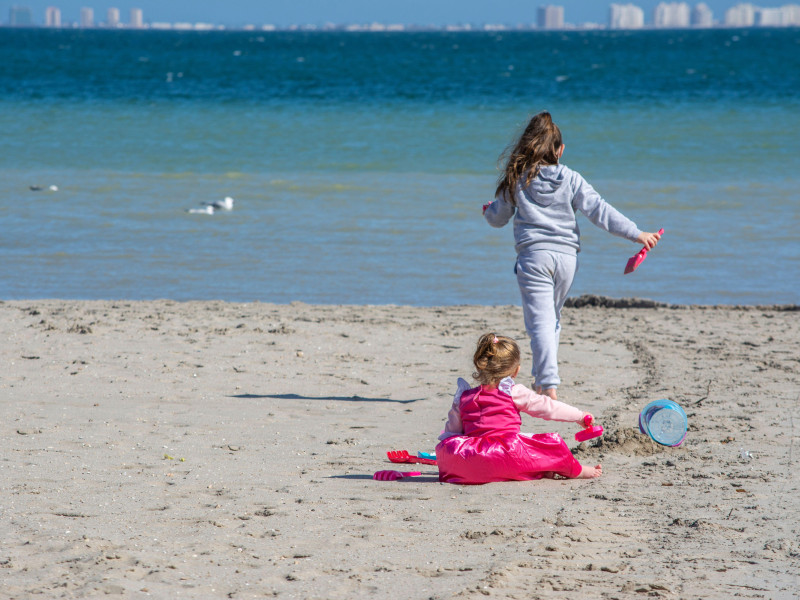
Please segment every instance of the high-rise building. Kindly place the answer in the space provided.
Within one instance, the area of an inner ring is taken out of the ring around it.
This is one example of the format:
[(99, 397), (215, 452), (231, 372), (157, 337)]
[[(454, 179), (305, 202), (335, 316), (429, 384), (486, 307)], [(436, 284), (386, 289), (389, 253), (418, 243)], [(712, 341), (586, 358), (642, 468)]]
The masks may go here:
[(755, 25), (755, 17), (757, 9), (754, 5), (742, 3), (734, 6), (726, 11), (724, 21), (726, 26), (737, 27), (747, 27)]
[(45, 12), (45, 27), (52, 27), (56, 28), (61, 27), (61, 13), (59, 8), (55, 7), (48, 7)]
[(32, 14), (30, 8), (21, 6), (12, 6), (9, 10), (9, 25), (15, 27), (29, 27), (33, 26)]
[(644, 11), (638, 6), (631, 4), (611, 4), (609, 12), (609, 28), (614, 29), (638, 29), (644, 27)]
[(800, 6), (796, 5), (787, 5), (777, 8), (764, 8), (756, 9), (755, 20), (755, 25), (764, 27), (795, 26), (800, 25)]
[(106, 25), (110, 28), (116, 28), (120, 26), (120, 12), (118, 8), (110, 7), (107, 12), (107, 18)]
[(564, 10), (563, 6), (548, 5), (548, 6), (539, 7), (537, 13), (537, 24), (540, 29), (563, 29), (564, 25)]
[(142, 9), (136, 8), (132, 8), (130, 11), (130, 27), (133, 28), (139, 29), (143, 27), (143, 14)]
[(761, 8), (756, 12), (755, 19), (755, 25), (765, 27), (770, 27), (781, 26), (783, 23), (783, 16), (781, 8)]
[(789, 26), (800, 26), (800, 5), (787, 5), (782, 7), (784, 21), (784, 25)]
[(710, 8), (704, 3), (700, 3), (693, 8), (691, 14), (691, 25), (695, 27), (708, 28), (713, 26), (713, 14)]
[(83, 28), (90, 28), (94, 27), (94, 13), (93, 8), (83, 7), (80, 12), (80, 26)]
[(669, 3), (661, 2), (655, 7), (653, 23), (655, 27), (662, 28), (671, 28), (688, 27), (690, 23), (690, 9), (688, 4), (684, 2), (675, 2)]

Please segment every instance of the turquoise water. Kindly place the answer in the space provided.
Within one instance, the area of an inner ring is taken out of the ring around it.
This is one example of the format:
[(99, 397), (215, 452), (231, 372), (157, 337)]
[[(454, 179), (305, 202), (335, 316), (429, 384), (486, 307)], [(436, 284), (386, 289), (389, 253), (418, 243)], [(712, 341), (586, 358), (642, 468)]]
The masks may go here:
[[(153, 298), (415, 304), (518, 303), (511, 227), (494, 231), (483, 222), (479, 207), (493, 195), (498, 156), (531, 114), (548, 108), (562, 129), (567, 147), (563, 162), (582, 173), (607, 199), (646, 230), (667, 229), (663, 241), (636, 273), (622, 277), (622, 268), (638, 247), (603, 233), (582, 218), (583, 250), (573, 294), (592, 293), (694, 303), (800, 303), (800, 159), (800, 30), (461, 34), (215, 33), (0, 30), (0, 253), (0, 298)], [(210, 215), (187, 214), (186, 209), (226, 196), (237, 199), (233, 212)]]

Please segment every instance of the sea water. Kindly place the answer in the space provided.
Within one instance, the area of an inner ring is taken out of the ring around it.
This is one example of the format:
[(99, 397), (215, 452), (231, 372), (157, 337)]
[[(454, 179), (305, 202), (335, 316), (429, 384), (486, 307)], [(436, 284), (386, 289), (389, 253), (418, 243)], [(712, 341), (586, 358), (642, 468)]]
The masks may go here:
[[(584, 175), (607, 200), (647, 231), (667, 230), (661, 242), (634, 274), (623, 275), (623, 267), (639, 247), (601, 231), (581, 216), (582, 246), (579, 271), (571, 295), (590, 293), (682, 303), (800, 303), (800, 32), (796, 29), (613, 32), (371, 33), (317, 32), (185, 32), (5, 29), (0, 37), (0, 298), (220, 299), (238, 301), (437, 305), (519, 303), (511, 226), (493, 230), (481, 218), (481, 205), (493, 198), (499, 156), (535, 112), (548, 109), (562, 129), (566, 146), (563, 162)], [(185, 211), (228, 196), (235, 198), (234, 211), (199, 216)]]

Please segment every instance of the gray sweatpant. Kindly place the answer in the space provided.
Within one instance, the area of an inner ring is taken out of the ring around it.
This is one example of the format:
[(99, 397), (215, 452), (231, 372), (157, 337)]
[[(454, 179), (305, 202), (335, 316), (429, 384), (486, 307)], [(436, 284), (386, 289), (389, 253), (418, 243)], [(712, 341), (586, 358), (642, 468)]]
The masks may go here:
[(557, 359), (559, 340), (561, 311), (577, 271), (577, 256), (548, 250), (529, 250), (518, 255), (515, 269), (522, 298), (522, 305), (526, 329), (531, 341), (532, 359), (532, 373), (536, 387), (540, 386), (544, 389), (555, 388), (560, 384)]

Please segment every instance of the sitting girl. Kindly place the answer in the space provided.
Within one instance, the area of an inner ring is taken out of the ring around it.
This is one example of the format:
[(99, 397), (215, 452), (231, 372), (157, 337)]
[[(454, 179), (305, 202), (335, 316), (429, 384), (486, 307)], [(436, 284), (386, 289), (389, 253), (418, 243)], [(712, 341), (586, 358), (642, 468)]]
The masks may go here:
[(601, 476), (602, 468), (599, 464), (593, 467), (581, 465), (573, 456), (562, 438), (556, 433), (532, 434), (520, 433), (520, 411), (542, 419), (583, 423), (586, 414), (578, 409), (535, 392), (512, 381), (520, 369), (520, 350), (515, 340), (489, 332), (480, 338), (473, 360), (476, 370), (473, 376), (482, 385), (471, 389), (464, 379), (459, 379), (458, 388), (436, 451), (440, 481), (465, 484), (481, 484), (494, 481), (531, 480), (558, 475), (569, 478), (593, 478)]

